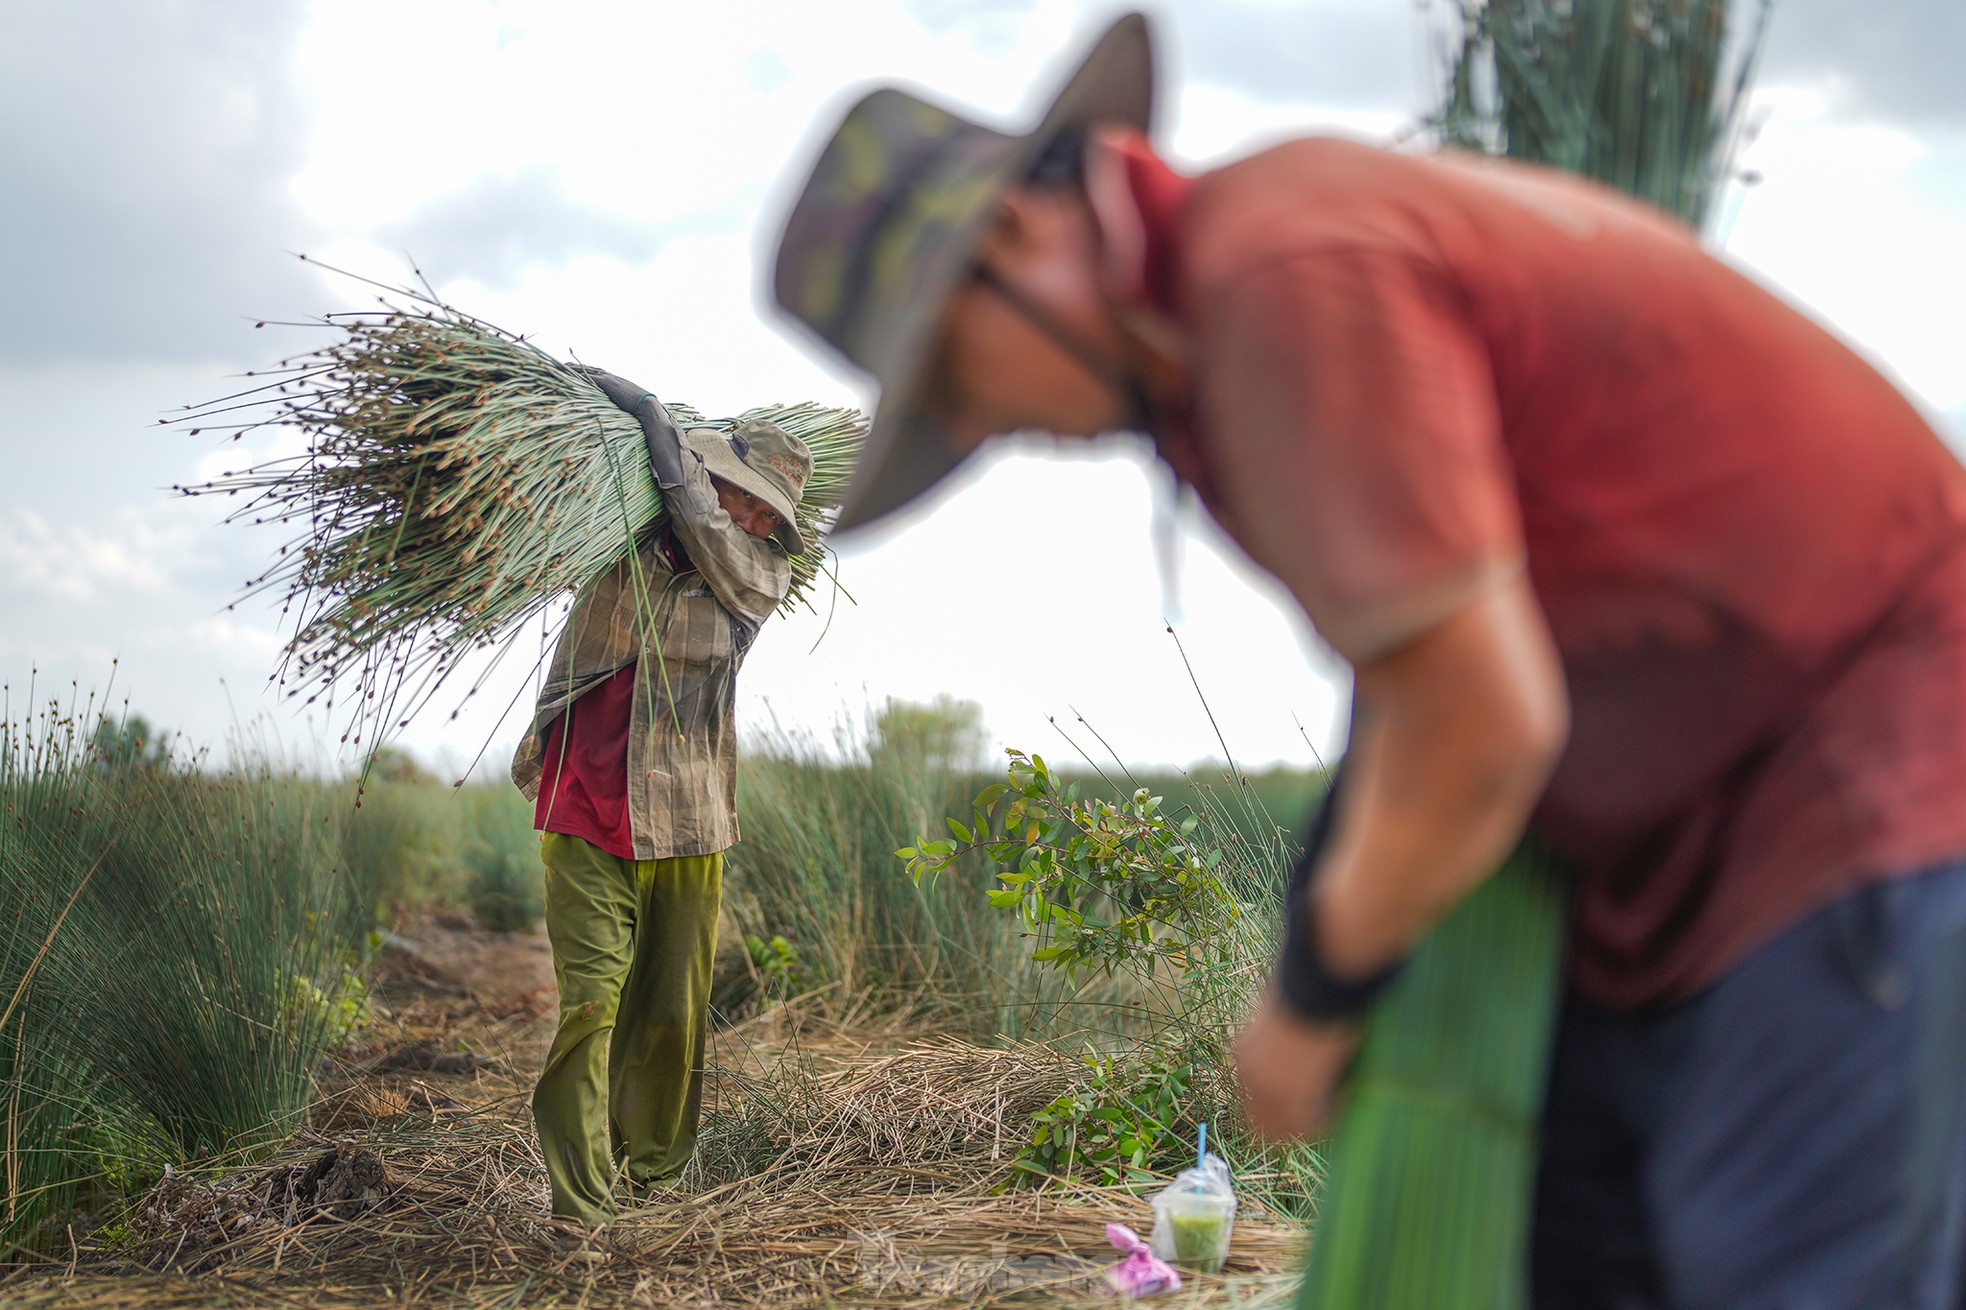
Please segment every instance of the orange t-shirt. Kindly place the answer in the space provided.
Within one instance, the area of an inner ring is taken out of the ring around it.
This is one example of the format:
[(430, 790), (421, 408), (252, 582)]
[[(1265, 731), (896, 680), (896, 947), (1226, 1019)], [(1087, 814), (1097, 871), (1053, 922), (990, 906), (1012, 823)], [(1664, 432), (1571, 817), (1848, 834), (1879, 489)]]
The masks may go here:
[(1346, 657), (1364, 660), (1409, 638), (1524, 567), (1562, 654), (1573, 733), (1534, 821), (1579, 874), (1572, 981), (1586, 998), (1628, 1009), (1695, 992), (1780, 929), (1856, 885), (1966, 854), (1966, 472), (1894, 387), (1829, 333), (1702, 250), (1678, 223), (1606, 190), (1552, 171), (1471, 157), (1401, 155), (1343, 141), (1295, 141), (1183, 184), (1135, 142), (1128, 164), (1165, 310), (1187, 327), (1192, 387), (1187, 429), (1162, 434), (1162, 448), (1249, 554), (1293, 590), (1322, 634)]

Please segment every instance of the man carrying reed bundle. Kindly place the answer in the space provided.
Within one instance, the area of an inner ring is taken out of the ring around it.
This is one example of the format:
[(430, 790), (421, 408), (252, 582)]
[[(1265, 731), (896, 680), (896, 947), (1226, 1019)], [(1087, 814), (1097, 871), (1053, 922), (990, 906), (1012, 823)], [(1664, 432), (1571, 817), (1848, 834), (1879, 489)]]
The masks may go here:
[[(1346, 780), (1292, 902), (1278, 974), (1237, 1048), (1251, 1118), (1272, 1133), (1316, 1131), (1365, 1029), (1360, 1075), (1400, 1065), (1402, 1083), (1354, 1086), (1305, 1292), (1308, 1305), (1494, 1307), (1520, 1302), (1527, 1265), (1539, 1307), (1955, 1307), (1966, 1209), (1966, 474), (1894, 388), (1829, 335), (1710, 256), (1676, 223), (1600, 188), (1526, 165), (1404, 155), (1326, 139), (1293, 142), (1191, 180), (1173, 173), (1148, 145), (1152, 75), (1146, 21), (1131, 15), (1111, 28), (1029, 136), (999, 134), (897, 90), (878, 90), (853, 107), (815, 165), (777, 251), (776, 295), (793, 316), (881, 384), (880, 407), (839, 525), (866, 523), (915, 501), (992, 434), (1030, 428), (1068, 437), (1140, 429), (1253, 558), (1280, 578), (1356, 674)], [(1528, 829), (1554, 849), (1572, 876), (1567, 981), (1548, 1079), (1539, 940), (1550, 902), (1507, 856)], [(1485, 1253), (1481, 1215), (1525, 1204), (1538, 1104), (1543, 1115), (1532, 1252)], [(1382, 1178), (1366, 1244), (1326, 1241)], [(1395, 1254), (1402, 1233), (1439, 1222), (1454, 1240)], [(1496, 1040), (1469, 1040), (1464, 1013)]]
[(678, 1178), (696, 1140), (724, 851), (736, 841), (734, 687), (738, 668), (762, 625), (786, 596), (792, 575), (787, 553), (806, 550), (794, 516), (814, 464), (804, 442), (762, 419), (681, 433), (652, 395), (609, 374), (594, 375), (606, 396), (640, 420), (666, 514), (660, 531), (582, 591), (553, 653), (528, 735), (513, 762), (513, 780), (535, 801), (546, 879), (545, 912), (559, 992), (559, 1024), (532, 1102), (557, 1217), (588, 1228), (613, 1218), (617, 1161), (633, 1194), (644, 1195)]

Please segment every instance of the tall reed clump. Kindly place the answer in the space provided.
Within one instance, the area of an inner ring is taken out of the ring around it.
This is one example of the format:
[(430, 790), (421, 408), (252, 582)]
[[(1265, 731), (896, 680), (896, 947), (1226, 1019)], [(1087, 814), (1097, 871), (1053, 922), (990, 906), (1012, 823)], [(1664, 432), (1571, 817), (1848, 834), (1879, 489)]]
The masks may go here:
[(116, 1181), (170, 1161), (215, 1154), (276, 1137), (305, 1109), (320, 1054), (341, 1035), (353, 965), (369, 928), (372, 892), (354, 884), (339, 864), (347, 797), (313, 782), (266, 772), (209, 776), (180, 761), (116, 762), (90, 750), (86, 708), (48, 708), (0, 733), (0, 891), (11, 908), (1, 942), (0, 1100), (8, 1144), (0, 1240), (19, 1245), (84, 1182)]
[(942, 813), (962, 804), (977, 780), (967, 765), (906, 749), (884, 749), (878, 740), (856, 761), (810, 743), (780, 737), (749, 753), (739, 770), (738, 809), (742, 840), (731, 853), (725, 904), (736, 928), (754, 942), (785, 941), (772, 963), (790, 988), (831, 988), (836, 996), (881, 1007), (928, 1008), (959, 1014), (982, 1035), (1019, 1026), (1018, 1017), (1005, 1011), (1021, 998), (1024, 969), (1015, 933), (981, 902), (955, 887), (918, 890), (906, 877), (892, 852)]
[(1446, 143), (1564, 169), (1613, 186), (1703, 227), (1730, 172), (1742, 132), (1748, 95), (1772, 0), (1758, 0), (1756, 23), (1744, 40), (1731, 40), (1728, 0), (1457, 0), (1447, 90), (1434, 121)]

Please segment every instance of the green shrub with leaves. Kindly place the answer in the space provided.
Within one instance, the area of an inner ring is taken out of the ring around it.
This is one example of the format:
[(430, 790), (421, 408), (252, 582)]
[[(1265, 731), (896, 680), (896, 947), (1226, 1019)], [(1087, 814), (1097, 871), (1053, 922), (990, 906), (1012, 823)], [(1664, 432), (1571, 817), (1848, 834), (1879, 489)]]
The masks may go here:
[[(1269, 952), (1265, 906), (1252, 923), (1251, 872), (1234, 868), (1234, 846), (1217, 840), (1203, 813), (1173, 814), (1162, 809), (1162, 799), (1141, 787), (1123, 802), (1083, 797), (1081, 783), (1064, 779), (1038, 755), (1012, 750), (1005, 779), (976, 793), (967, 821), (946, 818), (950, 839), (921, 840), (896, 852), (918, 886), (933, 880), (964, 858), (980, 853), (996, 865), (998, 886), (985, 892), (989, 904), (1016, 916), (1032, 946), (1029, 957), (1076, 980), (1083, 970), (1120, 973), (1149, 990), (1184, 1000), (1180, 981), (1190, 974), (1228, 983)], [(1185, 1004), (1163, 1010), (1160, 1017), (1181, 1022), (1196, 1017)], [(1227, 1034), (1214, 1030), (1201, 1042), (1220, 1048)]]
[[(1191, 784), (1192, 804), (1172, 810), (1147, 787), (1090, 789), (1033, 754), (1012, 750), (1004, 779), (978, 791), (964, 816), (945, 819), (949, 838), (922, 838), (897, 852), (917, 883), (931, 883), (980, 858), (995, 869), (995, 884), (980, 897), (1016, 923), (1034, 965), (1072, 979), (1102, 978), (1117, 984), (1109, 1020), (1076, 1085), (1034, 1116), (1011, 1182), (1029, 1186), (1070, 1178), (1116, 1185), (1156, 1181), (1191, 1157), (1195, 1125), (1207, 1119), (1226, 1148), (1237, 1142), (1239, 1113), (1227, 1051), (1275, 954), (1278, 910), (1296, 847), (1232, 764), (1228, 797)], [(1267, 1149), (1248, 1142), (1241, 1153), (1248, 1177), (1268, 1203), (1300, 1208), (1313, 1188), (1322, 1163), (1310, 1149)]]
[(745, 948), (753, 966), (764, 980), (768, 992), (781, 997), (804, 990), (812, 981), (810, 973), (797, 947), (782, 935), (773, 935), (768, 941), (752, 933), (744, 937)]
[(1040, 1186), (1059, 1180), (1082, 1178), (1107, 1186), (1153, 1183), (1192, 1154), (1186, 1137), (1176, 1131), (1196, 1123), (1189, 1101), (1198, 1076), (1195, 1061), (1190, 1054), (1152, 1051), (1133, 1059), (1090, 1050), (1084, 1057), (1087, 1076), (1032, 1117), (1032, 1133), (1014, 1161), (1010, 1186)]
[(968, 825), (952, 817), (945, 820), (954, 840), (929, 841), (897, 851), (918, 886), (973, 850), (983, 852), (999, 866), (1000, 887), (986, 894), (993, 907), (1016, 910), (1026, 930), (1042, 939), (1031, 958), (1059, 966), (1073, 978), (1082, 967), (1141, 969), (1161, 960), (1183, 969), (1226, 943), (1242, 913), (1217, 874), (1224, 851), (1195, 844), (1198, 814), (1177, 819), (1161, 811), (1162, 799), (1141, 787), (1122, 805), (1100, 799), (1082, 800), (1080, 783), (1059, 781), (1041, 756), (1012, 751), (1007, 782), (992, 784), (976, 795)]
[(366, 956), (381, 947), (381, 934), (371, 932), (365, 941), (366, 953), (351, 947), (343, 950), (339, 975), (320, 981), (296, 974), (285, 980), (290, 990), (290, 1001), (282, 1021), (299, 1029), (319, 1032), (322, 1045), (335, 1048), (354, 1039), (370, 1026), (374, 1018), (373, 996), (366, 977)]

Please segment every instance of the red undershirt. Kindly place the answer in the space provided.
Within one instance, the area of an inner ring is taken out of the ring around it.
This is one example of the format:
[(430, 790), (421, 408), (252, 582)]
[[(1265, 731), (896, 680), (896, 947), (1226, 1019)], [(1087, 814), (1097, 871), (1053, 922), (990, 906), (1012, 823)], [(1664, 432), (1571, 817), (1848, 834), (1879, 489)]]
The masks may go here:
[(578, 837), (621, 859), (634, 859), (633, 838), (628, 806), (626, 757), (633, 702), (635, 666), (632, 662), (583, 695), (550, 724), (534, 823), (537, 829)]
[[(550, 723), (533, 826), (537, 829), (580, 838), (619, 858), (635, 859), (633, 829), (628, 803), (627, 755), (634, 700), (635, 664), (631, 662), (585, 693)], [(666, 531), (660, 544), (663, 553), (677, 574), (694, 570), (683, 547)]]

